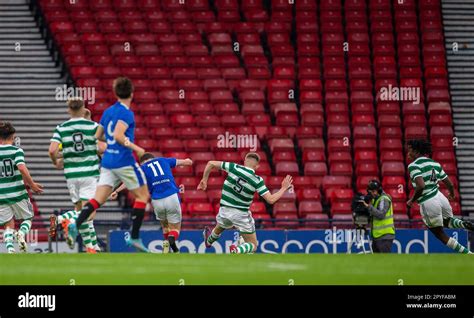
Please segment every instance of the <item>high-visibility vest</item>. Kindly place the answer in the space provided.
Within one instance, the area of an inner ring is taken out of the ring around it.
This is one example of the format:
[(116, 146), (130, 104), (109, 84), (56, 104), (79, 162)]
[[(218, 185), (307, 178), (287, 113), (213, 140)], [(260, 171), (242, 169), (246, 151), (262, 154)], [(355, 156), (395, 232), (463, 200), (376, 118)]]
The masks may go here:
[(372, 200), (372, 205), (377, 209), (381, 200), (385, 198), (389, 201), (390, 206), (386, 213), (385, 217), (383, 219), (379, 219), (375, 217), (372, 217), (371, 230), (371, 234), (373, 238), (378, 238), (384, 235), (389, 234), (395, 234), (395, 230), (393, 218), (393, 207), (390, 196), (383, 194), (376, 199), (378, 200)]

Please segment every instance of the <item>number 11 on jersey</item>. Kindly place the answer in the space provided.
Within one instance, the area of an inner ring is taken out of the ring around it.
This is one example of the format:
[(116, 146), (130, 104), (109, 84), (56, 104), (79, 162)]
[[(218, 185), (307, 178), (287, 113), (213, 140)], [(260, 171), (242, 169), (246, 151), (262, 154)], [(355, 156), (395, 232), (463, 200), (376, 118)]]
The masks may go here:
[(158, 173), (155, 167), (156, 166), (158, 168), (160, 175), (164, 175), (164, 173), (160, 164), (158, 161), (153, 161), (155, 162), (150, 163), (147, 165), (153, 172), (155, 177), (159, 176), (158, 175)]

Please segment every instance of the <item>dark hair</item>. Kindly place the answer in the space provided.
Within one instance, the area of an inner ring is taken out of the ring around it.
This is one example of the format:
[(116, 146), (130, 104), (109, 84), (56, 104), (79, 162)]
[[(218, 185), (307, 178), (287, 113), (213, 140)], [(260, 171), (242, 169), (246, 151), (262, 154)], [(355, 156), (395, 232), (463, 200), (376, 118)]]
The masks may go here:
[(70, 109), (75, 112), (79, 111), (83, 106), (84, 108), (84, 101), (80, 98), (72, 98), (67, 101), (67, 104)]
[(431, 156), (432, 152), (432, 148), (431, 144), (429, 140), (421, 139), (415, 139), (407, 141), (407, 146), (410, 146), (414, 151), (420, 155), (426, 155)]
[(119, 77), (114, 80), (113, 85), (113, 89), (115, 94), (118, 98), (125, 99), (130, 98), (134, 90), (134, 88), (132, 82), (129, 78), (125, 77)]
[(147, 152), (143, 154), (140, 158), (140, 162), (142, 165), (145, 161), (155, 158), (155, 156), (151, 153)]
[(5, 140), (9, 138), (14, 134), (15, 134), (16, 130), (13, 125), (9, 122), (3, 121), (5, 122), (0, 122), (0, 139)]
[(374, 179), (372, 180), (370, 180), (367, 187), (367, 190), (376, 190), (379, 194), (383, 191), (381, 183), (378, 180)]
[(257, 153), (253, 152), (249, 152), (245, 157), (246, 158), (252, 158), (256, 160), (258, 162), (260, 161), (260, 157)]

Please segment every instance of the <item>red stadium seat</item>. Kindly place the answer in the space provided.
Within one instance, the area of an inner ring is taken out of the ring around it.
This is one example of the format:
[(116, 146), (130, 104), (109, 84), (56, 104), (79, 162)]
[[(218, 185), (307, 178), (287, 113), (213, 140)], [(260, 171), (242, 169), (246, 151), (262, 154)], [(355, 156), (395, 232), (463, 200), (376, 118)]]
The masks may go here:
[(314, 213), (306, 213), (304, 223), (303, 223), (305, 228), (314, 228), (319, 229), (317, 228), (325, 229), (329, 228), (329, 224), (328, 217), (326, 214)]
[(278, 202), (273, 205), (273, 216), (275, 217), (279, 217), (279, 214), (284, 214), (293, 213), (291, 214), (297, 215), (297, 209), (295, 203), (291, 202)]
[(298, 165), (296, 162), (291, 161), (289, 162), (280, 162), (276, 163), (275, 167), (276, 175), (280, 176), (289, 175), (295, 175), (299, 174), (299, 170)]
[(403, 163), (404, 162), (384, 162), (382, 165), (382, 175), (385, 176), (401, 176), (405, 175), (405, 167)]
[(312, 200), (306, 200), (299, 203), (298, 212), (298, 213), (300, 217), (304, 217), (310, 214), (322, 213), (323, 209), (320, 201)]
[[(206, 192), (198, 190), (187, 190), (182, 193), (182, 196), (183, 202), (188, 203), (192, 203), (196, 202), (203, 203), (209, 202), (207, 197)], [(212, 210), (208, 211), (211, 212)]]
[(325, 176), (327, 173), (327, 167), (325, 163), (317, 162), (307, 162), (304, 166), (304, 171), (305, 175), (310, 176)]

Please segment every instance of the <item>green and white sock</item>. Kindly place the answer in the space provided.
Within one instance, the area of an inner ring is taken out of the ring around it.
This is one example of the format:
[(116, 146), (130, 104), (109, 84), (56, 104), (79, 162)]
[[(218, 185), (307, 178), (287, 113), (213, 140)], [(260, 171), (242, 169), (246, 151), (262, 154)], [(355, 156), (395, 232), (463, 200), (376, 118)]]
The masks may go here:
[(467, 254), (471, 253), (470, 252), (467, 248), (460, 244), (453, 238), (449, 238), (449, 239), (446, 245), (452, 249), (460, 253)]
[(254, 249), (254, 245), (251, 243), (243, 243), (237, 247), (236, 253), (243, 254), (252, 253)]
[(58, 224), (61, 224), (63, 220), (69, 220), (77, 218), (78, 214), (78, 212), (74, 210), (70, 211), (69, 211), (58, 216), (57, 221)]
[(31, 220), (25, 220), (21, 223), (19, 231), (20, 232), (24, 235), (25, 238), (27, 236), (31, 228), (32, 222)]
[(221, 235), (220, 234), (216, 234), (213, 229), (207, 240), (207, 243), (211, 245), (220, 238)]
[(91, 238), (89, 224), (86, 222), (82, 224), (79, 229), (79, 232), (82, 238), (84, 246), (87, 248), (93, 248), (92, 241), (91, 243)]
[(89, 229), (90, 233), (91, 241), (92, 244), (94, 249), (99, 249), (98, 243), (97, 241), (97, 237), (94, 225), (92, 220), (87, 222), (89, 225)]
[(3, 236), (5, 245), (8, 252), (15, 251), (13, 243), (14, 230), (9, 228), (8, 228), (4, 230)]
[(450, 217), (449, 220), (448, 227), (451, 228), (466, 228), (463, 220), (454, 217)]

